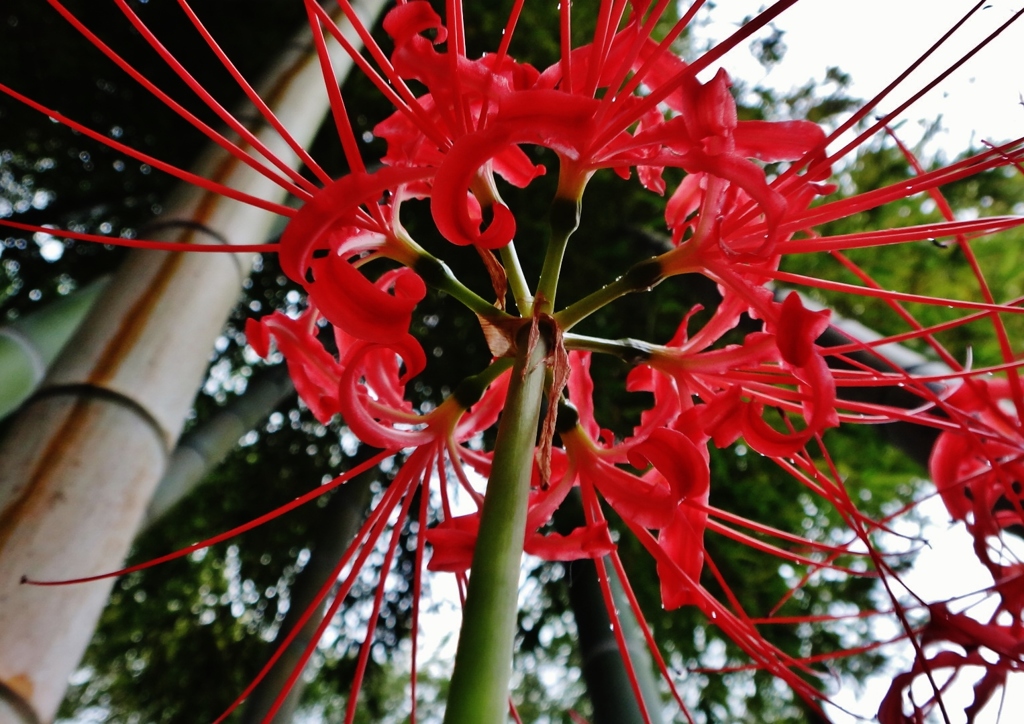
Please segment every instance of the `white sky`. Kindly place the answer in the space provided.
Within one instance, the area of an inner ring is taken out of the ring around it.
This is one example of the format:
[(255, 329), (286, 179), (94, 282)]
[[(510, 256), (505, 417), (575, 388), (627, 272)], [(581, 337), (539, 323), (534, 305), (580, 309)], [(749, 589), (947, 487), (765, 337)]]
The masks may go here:
[[(779, 17), (774, 25), (785, 32), (786, 51), (783, 61), (766, 73), (743, 45), (727, 56), (722, 65), (733, 76), (783, 89), (801, 86), (810, 79), (821, 80), (827, 67), (834, 65), (853, 76), (852, 96), (868, 99), (890, 82), (974, 5), (974, 0), (858, 0), (852, 3), (835, 0), (802, 0)], [(920, 136), (918, 120), (942, 117), (944, 129), (935, 143), (953, 154), (973, 140), (1004, 140), (1024, 136), (1024, 107), (1020, 106), (1024, 85), (1024, 76), (1021, 50), (1024, 46), (1024, 19), (1011, 26), (942, 84), (905, 113), (910, 122), (903, 127), (912, 142)], [(937, 52), (936, 56), (906, 81), (905, 92), (898, 91), (878, 107), (885, 113), (953, 63), (1017, 11), (1021, 5), (994, 0), (978, 12)], [(707, 29), (711, 37), (725, 37), (743, 17), (753, 15), (769, 3), (746, 0), (718, 0), (709, 14), (715, 23)]]
[[(732, 77), (785, 90), (823, 79), (826, 68), (834, 65), (852, 76), (851, 96), (869, 99), (909, 65), (975, 4), (971, 1), (921, 0), (802, 0), (776, 20), (775, 26), (785, 31), (786, 56), (768, 73), (751, 57), (746, 44), (728, 55), (721, 63)], [(1024, 18), (1012, 26), (905, 113), (898, 133), (906, 142), (917, 143), (926, 124), (941, 116), (943, 129), (930, 143), (927, 150), (953, 157), (972, 142), (1001, 141), (1024, 136), (1024, 51)], [(966, 533), (947, 524), (948, 516), (937, 500), (926, 508), (934, 523), (928, 535), (932, 547), (923, 553), (907, 581), (926, 600), (937, 601), (990, 585), (991, 580), (974, 559)], [(1011, 16), (1022, 6), (994, 0), (976, 14), (927, 64), (910, 76), (903, 87), (879, 106), (877, 113), (886, 113), (954, 62)], [(709, 14), (715, 23), (707, 28), (708, 37), (720, 38), (732, 32), (742, 18), (755, 14), (768, 3), (745, 0), (719, 0)], [(888, 689), (892, 673), (881, 672), (863, 691), (845, 690), (836, 699), (867, 721), (873, 721), (879, 702)], [(1002, 722), (1018, 721), (1024, 708), (1024, 675), (1009, 680)], [(947, 699), (952, 723), (964, 722), (963, 709), (972, 699), (969, 686)], [(980, 724), (998, 721), (998, 702), (993, 702), (976, 721)], [(859, 721), (832, 710), (836, 723)]]

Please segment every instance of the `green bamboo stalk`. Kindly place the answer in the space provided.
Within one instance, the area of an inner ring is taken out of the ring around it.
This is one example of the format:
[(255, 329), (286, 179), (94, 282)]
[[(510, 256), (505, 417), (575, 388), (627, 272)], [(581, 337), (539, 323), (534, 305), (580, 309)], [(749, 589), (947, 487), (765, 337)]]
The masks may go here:
[(75, 332), (101, 291), (109, 281), (109, 277), (104, 277), (35, 311), (0, 327), (0, 392), (0, 420), (19, 407), (32, 393), (42, 381), (48, 369), (70, 337)]
[(527, 505), (533, 457), (544, 387), (548, 343), (542, 334), (531, 350), (526, 343), (526, 329), (518, 336), (517, 355), (505, 407), (499, 425), (492, 468), (481, 516), (479, 536), (474, 553), (462, 625), (444, 720), (445, 724), (501, 724), (506, 718), (514, 641), (517, 625), (518, 585), (525, 532)]
[[(370, 501), (371, 485), (379, 476), (378, 468), (372, 468), (350, 481), (334, 492), (318, 518), (317, 531), (309, 560), (290, 590), (290, 608), (280, 628), (277, 639), (282, 640), (291, 632), (300, 617), (305, 613), (354, 538)], [(270, 721), (280, 724), (292, 721), (308, 682), (304, 676), (299, 678), (272, 720), (268, 720), (267, 716), (283, 686), (292, 673), (322, 620), (326, 604), (322, 601), (316, 614), (310, 617), (299, 633), (246, 701), (239, 720), (240, 724), (259, 724)]]
[(295, 390), (284, 364), (257, 373), (250, 379), (245, 393), (234, 399), (205, 422), (182, 437), (170, 458), (167, 469), (147, 507), (141, 531), (147, 530), (197, 487), (208, 475), (238, 444), (239, 439), (253, 428)]
[[(576, 624), (583, 678), (593, 709), (592, 724), (644, 724), (643, 715), (634, 694), (606, 609), (594, 561), (588, 558), (566, 563), (565, 581), (568, 588), (569, 600)], [(653, 673), (653, 664), (644, 638), (613, 567), (608, 566), (607, 570), (622, 629), (651, 723), (660, 724), (663, 720), (661, 713), (662, 704)], [(567, 534), (585, 522), (578, 491), (573, 490), (555, 515), (554, 523), (559, 533)]]

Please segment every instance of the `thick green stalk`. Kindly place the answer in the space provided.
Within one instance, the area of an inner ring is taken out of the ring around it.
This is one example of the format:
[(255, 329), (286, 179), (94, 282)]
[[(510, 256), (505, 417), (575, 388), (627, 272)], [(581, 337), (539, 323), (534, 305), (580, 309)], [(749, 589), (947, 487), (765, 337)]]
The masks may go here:
[(414, 271), (419, 274), (427, 285), (437, 290), (445, 292), (459, 301), (476, 314), (488, 319), (494, 319), (506, 315), (463, 284), (443, 261), (424, 253), (417, 261), (413, 267)]
[(556, 196), (549, 211), (550, 235), (536, 294), (537, 302), (540, 306), (541, 311), (549, 313), (553, 311), (556, 291), (565, 250), (569, 239), (578, 226), (580, 217), (580, 203), (578, 198), (565, 198)]
[(527, 317), (532, 315), (532, 309), (533, 297), (526, 282), (524, 274), (513, 242), (511, 241), (499, 250), (505, 268), (510, 290), (512, 291), (515, 302), (521, 316)]
[(448, 724), (500, 724), (505, 721), (508, 707), (508, 690), (517, 620), (518, 588), (533, 456), (544, 389), (545, 365), (548, 344), (542, 333), (532, 351), (528, 349), (526, 329), (518, 337), (518, 351), (505, 407), (499, 425), (492, 468), (481, 516), (480, 529), (472, 564), (466, 602), (444, 722)]
[(625, 274), (554, 315), (560, 327), (565, 333), (589, 315), (620, 297), (633, 293), (650, 290), (664, 279), (662, 263), (657, 259), (653, 258), (638, 262)]
[(653, 345), (642, 340), (631, 338), (622, 338), (613, 340), (571, 333), (564, 333), (563, 340), (567, 350), (574, 350), (587, 351), (615, 356), (631, 364), (635, 364), (646, 361), (650, 358), (653, 351), (666, 348), (657, 345)]

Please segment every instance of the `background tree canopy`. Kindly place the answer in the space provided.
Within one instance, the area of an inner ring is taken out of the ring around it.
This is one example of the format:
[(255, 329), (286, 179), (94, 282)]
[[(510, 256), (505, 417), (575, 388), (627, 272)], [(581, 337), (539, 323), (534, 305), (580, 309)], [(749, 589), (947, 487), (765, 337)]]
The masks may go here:
[[(342, 507), (330, 495), (224, 545), (120, 579), (60, 714), (68, 719), (137, 722), (212, 722), (269, 658), (301, 577), (340, 526), (338, 517), (381, 494), (398, 465), (390, 460)], [(0, 104), (0, 217), (111, 236), (145, 236), (175, 184), (174, 179), (75, 132), (8, 98)], [(21, 0), (0, 10), (0, 82), (118, 140), (187, 169), (206, 139), (117, 69), (43, 2)], [(255, 517), (315, 487), (369, 455), (339, 420), (323, 426), (292, 396), (273, 410), (187, 499), (138, 537), (131, 560), (146, 560)], [(621, 553), (649, 623), (693, 710), (709, 722), (815, 721), (811, 714), (766, 672), (741, 670), (721, 676), (712, 670), (746, 663), (739, 649), (692, 610), (662, 611), (653, 562), (632, 538), (621, 537)], [(570, 709), (591, 715), (580, 679), (575, 625), (567, 589), (567, 565), (530, 560), (528, 606), (521, 614), (516, 700), (524, 721), (569, 722)], [(567, 301), (660, 249), (664, 199), (608, 173), (595, 178), (586, 191), (583, 223), (562, 283)], [(816, 576), (790, 597), (797, 573), (777, 560), (721, 535), (707, 534), (706, 549), (746, 610), (794, 615), (826, 615), (878, 608), (876, 581), (870, 577)], [(0, 321), (15, 321), (111, 271), (124, 255), (119, 249), (7, 229), (0, 256)], [(843, 528), (837, 512), (821, 508), (770, 460), (740, 445), (713, 451), (712, 504), (783, 530), (827, 540)], [(300, 310), (304, 292), (281, 273), (274, 254), (260, 258), (232, 318), (211, 354), (210, 372), (189, 423), (194, 429), (246, 391), (266, 366), (245, 346), (244, 321), (274, 309)], [(414, 529), (407, 529), (388, 587), (361, 707), (363, 722), (401, 721), (407, 715), (406, 686)], [(433, 293), (417, 310), (413, 331), (428, 352), (429, 366), (413, 387), (419, 409), (438, 404), (490, 357), (476, 318), (443, 294)], [(843, 428), (827, 434), (840, 473), (867, 515), (883, 516), (912, 498), (925, 471), (871, 428)], [(246, 77), (256, 79), (304, 20), (303, 5), (292, 0), (196, 2), (196, 11)], [(301, 706), (332, 721), (345, 702), (377, 577), (368, 570), (319, 649)], [(579, 331), (666, 341), (686, 311), (701, 303), (709, 316), (717, 301), (713, 285), (696, 278), (624, 299), (586, 321)], [(949, 297), (974, 283), (956, 248), (924, 245), (881, 254), (875, 249), (850, 254), (885, 288), (915, 291), (920, 279), (947, 279)], [(853, 107), (842, 72), (832, 68), (818, 83), (786, 93), (735, 83), (744, 118), (801, 117), (828, 124)], [(67, 6), (177, 100), (212, 125), (219, 123), (129, 27), (113, 4), (82, 0)], [(133, 2), (133, 7), (211, 93), (231, 109), (241, 95), (171, 1)], [(841, 651), (869, 635), (869, 620), (853, 618), (821, 627), (765, 627), (765, 637), (793, 656)], [(626, 436), (650, 401), (645, 393), (625, 392), (623, 363), (595, 358), (593, 372), (600, 389), (619, 391), (595, 400), (601, 426)], [(945, 188), (952, 207), (965, 214), (1007, 213), (1021, 193), (1020, 174), (995, 172)], [(501, 190), (521, 221), (517, 238), (524, 259), (539, 261), (555, 174), (524, 192)], [(906, 159), (890, 144), (880, 140), (839, 171), (838, 182), (853, 191), (908, 176)], [(379, 159), (385, 148), (371, 130), (391, 109), (362, 76), (353, 73), (344, 90), (366, 159)], [(976, 248), (990, 283), (1007, 297), (1020, 296), (1023, 264), (1019, 235), (1008, 234)], [(557, 60), (557, 8), (523, 15), (512, 52), (541, 68)], [(837, 222), (831, 233), (939, 218), (934, 201), (917, 196)], [(982, 364), (1000, 359), (991, 327), (981, 322), (952, 329), (943, 343)], [(508, 12), (475, 2), (466, 8), (469, 50), (490, 48)], [(822, 293), (817, 300), (886, 334), (886, 314), (860, 299)], [(847, 280), (849, 273), (821, 254), (788, 260), (790, 271)], [(402, 220), (429, 251), (442, 245), (424, 202)], [(325, 131), (312, 147), (313, 156), (335, 177), (347, 170), (333, 133)], [(489, 291), (472, 250), (450, 253), (444, 259), (480, 293)], [(836, 672), (862, 679), (881, 665), (881, 653), (836, 658)], [(751, 48), (768, 65), (784, 47), (777, 31), (753, 41)], [(576, 32), (588, 38), (588, 6), (574, 7)], [(432, 666), (422, 685), (444, 691), (445, 677)], [(1024, 336), (1019, 316), (1009, 321), (1011, 335)], [(718, 581), (706, 570), (704, 585), (719, 593)]]

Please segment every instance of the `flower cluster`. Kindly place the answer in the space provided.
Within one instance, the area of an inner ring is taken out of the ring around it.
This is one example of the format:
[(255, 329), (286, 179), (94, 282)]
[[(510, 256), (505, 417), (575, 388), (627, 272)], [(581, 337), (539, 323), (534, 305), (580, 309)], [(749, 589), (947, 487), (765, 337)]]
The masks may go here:
[[(806, 447), (840, 422), (837, 376), (817, 340), (829, 326), (829, 312), (809, 310), (796, 292), (777, 297), (770, 288), (786, 252), (851, 248), (888, 242), (872, 232), (820, 240), (810, 226), (935, 188), (956, 173), (923, 174), (910, 186), (885, 189), (871, 197), (811, 205), (833, 192), (824, 130), (809, 121), (740, 121), (725, 71), (704, 82), (697, 75), (714, 61), (714, 51), (689, 64), (670, 51), (689, 14), (658, 43), (650, 36), (665, 4), (604, 3), (593, 43), (563, 50), (561, 60), (541, 71), (508, 56), (507, 39), (496, 53), (470, 60), (457, 24), (447, 27), (428, 3), (416, 0), (395, 7), (383, 23), (395, 46), (385, 72), (397, 111), (373, 129), (388, 145), (379, 170), (369, 171), (350, 154), (351, 173), (322, 188), (294, 217), (281, 239), (281, 265), (308, 293), (310, 309), (299, 322), (276, 314), (248, 326), (249, 338), (264, 352), (268, 335), (275, 338), (308, 405), (322, 421), (337, 413), (367, 445), (411, 452), (407, 465), (415, 465), (423, 448), (444, 449), (477, 510), (453, 516), (445, 492), (437, 523), (420, 540), (431, 545), (430, 569), (462, 573), (470, 569), (481, 528), (483, 498), (470, 484), (463, 463), (483, 479), (491, 477), (493, 453), (471, 451), (461, 445), (496, 419), (482, 413), (458, 428), (444, 409), (466, 410), (479, 393), (419, 416), (402, 397), (402, 384), (422, 370), (426, 357), (409, 330), (415, 309), (430, 288), (447, 292), (475, 313), (495, 359), (477, 377), (492, 413), (510, 389), (505, 371), (514, 359), (528, 357), (539, 337), (545, 337), (547, 421), (526, 464), (532, 469), (522, 550), (548, 560), (618, 559), (602, 500), (640, 540), (656, 561), (665, 608), (694, 604), (728, 633), (756, 662), (785, 678), (801, 696), (812, 700), (817, 692), (793, 671), (797, 663), (766, 643), (740, 610), (722, 605), (701, 584), (710, 507), (709, 443), (721, 448), (741, 440), (755, 451), (776, 460), (842, 513), (868, 547), (875, 524), (862, 518), (833, 475), (818, 470)], [(669, 196), (664, 217), (672, 242), (661, 256), (640, 260), (625, 274), (561, 310), (555, 304), (559, 271), (591, 176), (605, 168), (662, 195), (670, 167), (686, 174)], [(695, 273), (715, 281), (722, 298), (701, 328), (690, 329), (698, 307), (681, 319), (674, 337), (661, 344), (631, 339), (610, 340), (575, 334), (574, 325), (624, 295), (641, 292), (678, 275)], [(499, 180), (523, 189), (547, 171), (526, 153), (530, 146), (545, 147), (557, 158), (558, 183), (551, 209), (551, 235), (541, 275), (533, 289), (523, 276), (514, 243), (516, 216), (499, 194)], [(654, 402), (632, 434), (618, 440), (596, 422), (589, 366), (594, 353), (615, 355), (633, 365), (626, 389), (651, 393)], [(495, 293), (494, 302), (483, 301), (413, 239), (400, 220), (403, 202), (429, 199), (432, 219), (448, 243), (476, 248)], [(574, 488), (580, 492), (586, 523), (566, 535), (550, 530), (551, 517)], [(846, 419), (892, 420), (908, 416), (902, 409), (850, 404)], [(321, 318), (334, 328), (339, 358), (328, 356), (313, 332)], [(959, 459), (964, 439), (945, 432), (936, 449), (937, 459)], [(361, 271), (382, 257), (400, 265), (372, 280)], [(989, 513), (976, 519), (994, 525), (992, 492), (968, 499)], [(901, 241), (931, 238), (942, 228), (904, 229)], [(908, 384), (897, 372), (871, 374), (875, 385)], [(1006, 154), (978, 159), (978, 167), (1004, 166)], [(782, 162), (790, 169), (773, 181), (764, 166)], [(739, 333), (743, 318), (757, 319), (760, 329)], [(422, 83), (427, 92), (413, 98), (406, 81)], [(804, 563), (810, 560), (774, 547), (783, 559)], [(730, 41), (768, 21), (765, 15)], [(507, 312), (509, 293), (519, 314)]]
[[(386, 55), (344, 0), (339, 4), (368, 50), (362, 55), (319, 3), (304, 3), (324, 74), (332, 78), (328, 39), (339, 42), (395, 109), (372, 130), (387, 146), (377, 166), (364, 160), (337, 85), (327, 86), (348, 172), (334, 179), (302, 155), (316, 183), (297, 173), (278, 183), (303, 203), (297, 210), (248, 197), (209, 180), (204, 187), (290, 217), (276, 250), (283, 272), (306, 292), (307, 308), (298, 316), (277, 312), (246, 324), (247, 342), (263, 358), (280, 351), (304, 404), (322, 424), (339, 418), (359, 441), (402, 465), (334, 575), (347, 574), (329, 614), (339, 607), (374, 545), (387, 537), (385, 567), (394, 557), (400, 527), (419, 500), (414, 594), (419, 596), (424, 568), (457, 574), (467, 613), (449, 703), (449, 720), (486, 721), (507, 705), (507, 670), (481, 709), (466, 692), (474, 675), (500, 679), (489, 667), (507, 669), (514, 630), (482, 643), (472, 626), (507, 628), (523, 552), (550, 561), (593, 560), (634, 692), (642, 699), (612, 591), (612, 578), (621, 578), (630, 606), (683, 713), (690, 716), (641, 612), (619, 556), (620, 534), (631, 533), (655, 561), (663, 608), (695, 607), (758, 666), (779, 677), (819, 712), (822, 697), (811, 655), (800, 659), (769, 643), (718, 570), (704, 542), (710, 530), (807, 570), (803, 583), (823, 570), (854, 575), (844, 561), (860, 556), (888, 581), (896, 574), (873, 540), (887, 525), (860, 512), (823, 440), (841, 422), (908, 422), (938, 430), (930, 473), (951, 516), (969, 528), (981, 563), (990, 571), (1000, 610), (986, 624), (933, 602), (928, 623), (914, 630), (895, 595), (892, 601), (920, 655), (911, 670), (896, 679), (878, 717), (887, 724), (906, 721), (907, 688), (936, 669), (978, 667), (985, 671), (969, 719), (1020, 664), (1024, 566), (994, 542), (1024, 530), (1020, 423), (1024, 400), (1014, 352), (1000, 315), (1021, 312), (1018, 303), (999, 303), (978, 274), (981, 300), (956, 300), (882, 289), (846, 251), (952, 238), (970, 259), (970, 240), (1023, 224), (1017, 217), (956, 220), (938, 189), (992, 169), (1019, 167), (1024, 151), (1012, 143), (930, 172), (910, 160), (915, 176), (869, 192), (843, 198), (829, 181), (833, 168), (889, 119), (884, 118), (841, 151), (828, 155), (830, 144), (871, 112), (871, 103), (831, 135), (810, 120), (742, 120), (727, 74), (716, 63), (796, 0), (781, 0), (691, 63), (676, 56), (677, 42), (703, 3), (695, 2), (673, 23), (668, 0), (601, 0), (591, 41), (573, 48), (571, 2), (559, 4), (561, 56), (545, 69), (514, 60), (509, 50), (524, 2), (515, 2), (498, 49), (478, 58), (469, 57), (460, 1), (449, 0), (444, 20), (427, 0), (400, 1), (382, 20), (393, 49)], [(560, 274), (573, 257), (585, 190), (598, 172), (614, 173), (664, 197), (664, 248), (560, 307)], [(714, 506), (712, 456), (738, 442), (772, 461), (850, 528), (849, 541), (815, 541), (737, 516)], [(435, 407), (418, 406), (408, 388), (429, 362), (413, 323), (426, 300), (439, 292), (463, 305), (479, 325), (490, 359)], [(607, 338), (575, 332), (577, 325), (625, 297), (683, 281), (685, 274), (709, 279), (719, 294), (678, 316), (667, 339)], [(780, 284), (880, 300), (907, 329), (884, 339), (825, 346), (833, 318), (798, 292)], [(515, 242), (520, 219), (504, 197), (557, 173), (547, 244), (538, 265), (522, 264)], [(603, 429), (592, 361), (600, 354), (628, 366), (623, 386), (651, 401), (628, 434)], [(935, 334), (990, 318), (1004, 356), (999, 379), (960, 367)], [(931, 195), (945, 219), (913, 226), (827, 235), (821, 227), (921, 194)], [(918, 377), (888, 360), (882, 348), (893, 342), (919, 342), (951, 366), (948, 375)], [(860, 284), (802, 275), (784, 266), (788, 258), (825, 252)], [(443, 258), (457, 247), (473, 250), (483, 284), (462, 281)], [(412, 204), (429, 204), (430, 216), (446, 247), (416, 237), (408, 223)], [(907, 302), (954, 308), (952, 320), (928, 328), (906, 310)], [(899, 387), (913, 399), (910, 406), (878, 402), (857, 393)], [(552, 524), (559, 510), (579, 499), (583, 522), (567, 532)], [(380, 587), (360, 659), (355, 690), (365, 671), (384, 587)], [(923, 647), (937, 642), (963, 648), (925, 655)], [(68, 119), (0, 87), (61, 121)], [(456, 488), (469, 503), (454, 506)]]
[[(904, 715), (904, 700), (918, 677), (944, 676), (950, 680), (960, 673), (982, 672), (974, 687), (974, 699), (963, 711), (969, 722), (1006, 686), (1008, 674), (1021, 671), (1024, 631), (1024, 564), (1013, 550), (1024, 528), (1024, 510), (1021, 498), (1022, 463), (1024, 451), (1019, 414), (1021, 400), (1019, 379), (1014, 369), (1008, 379), (969, 379), (941, 405), (942, 414), (953, 423), (940, 433), (932, 449), (929, 472), (951, 520), (962, 522), (973, 541), (974, 555), (993, 579), (985, 598), (995, 599), (989, 611), (973, 614), (942, 601), (928, 604), (928, 620), (917, 632), (922, 651), (910, 670), (896, 677), (878, 713), (882, 724), (897, 724), (911, 720)], [(933, 709), (944, 710), (941, 694), (937, 691), (923, 701), (910, 699), (916, 714), (924, 715)]]

